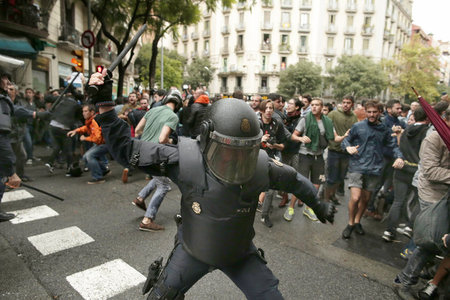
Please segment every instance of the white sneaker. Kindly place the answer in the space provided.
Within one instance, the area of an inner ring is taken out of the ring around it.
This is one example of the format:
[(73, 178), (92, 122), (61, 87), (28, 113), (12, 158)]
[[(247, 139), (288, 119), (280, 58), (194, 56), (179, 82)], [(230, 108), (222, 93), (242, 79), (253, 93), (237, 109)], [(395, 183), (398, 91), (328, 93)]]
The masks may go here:
[(32, 159), (28, 159), (26, 162), (26, 165), (32, 165), (33, 163)]
[(318, 221), (318, 219), (314, 212), (310, 207), (306, 206), (305, 207), (303, 210), (303, 214), (309, 218), (310, 220), (314, 221)]
[(412, 236), (413, 230), (409, 227), (407, 226), (403, 228), (399, 227), (395, 230), (399, 233), (408, 237), (409, 238), (413, 237)]

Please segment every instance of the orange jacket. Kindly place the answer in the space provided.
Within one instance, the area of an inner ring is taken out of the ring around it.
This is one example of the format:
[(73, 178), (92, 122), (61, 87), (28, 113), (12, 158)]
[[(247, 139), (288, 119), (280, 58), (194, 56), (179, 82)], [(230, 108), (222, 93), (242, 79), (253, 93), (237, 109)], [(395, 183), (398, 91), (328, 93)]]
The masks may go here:
[(101, 128), (94, 119), (94, 117), (91, 118), (85, 121), (85, 125), (76, 129), (75, 128), (76, 133), (86, 135), (88, 135), (85, 140), (97, 144), (104, 144), (105, 142), (102, 135)]

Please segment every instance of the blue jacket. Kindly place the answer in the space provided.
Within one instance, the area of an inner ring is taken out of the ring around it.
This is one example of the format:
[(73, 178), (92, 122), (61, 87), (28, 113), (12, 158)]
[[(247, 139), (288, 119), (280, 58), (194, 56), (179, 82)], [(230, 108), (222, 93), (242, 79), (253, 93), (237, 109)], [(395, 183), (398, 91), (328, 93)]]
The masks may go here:
[(357, 123), (352, 126), (349, 135), (345, 138), (341, 144), (341, 148), (344, 150), (349, 146), (355, 146), (359, 145), (358, 153), (350, 156), (349, 168), (349, 172), (354, 173), (376, 175), (380, 175), (384, 164), (383, 155), (383, 148), (386, 148), (390, 150), (395, 158), (403, 158), (402, 154), (397, 145), (396, 140), (392, 138), (390, 130), (383, 123), (373, 124), (369, 123), (366, 119)]

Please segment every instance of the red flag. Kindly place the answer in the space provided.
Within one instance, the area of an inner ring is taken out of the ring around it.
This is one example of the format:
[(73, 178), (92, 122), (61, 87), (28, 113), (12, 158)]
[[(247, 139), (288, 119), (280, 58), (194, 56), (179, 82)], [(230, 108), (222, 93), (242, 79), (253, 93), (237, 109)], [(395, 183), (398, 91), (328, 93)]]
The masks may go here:
[(424, 98), (418, 94), (416, 90), (412, 87), (413, 90), (417, 96), (420, 104), (428, 117), (440, 136), (442, 138), (448, 149), (450, 152), (450, 129), (447, 125), (445, 121), (444, 121)]

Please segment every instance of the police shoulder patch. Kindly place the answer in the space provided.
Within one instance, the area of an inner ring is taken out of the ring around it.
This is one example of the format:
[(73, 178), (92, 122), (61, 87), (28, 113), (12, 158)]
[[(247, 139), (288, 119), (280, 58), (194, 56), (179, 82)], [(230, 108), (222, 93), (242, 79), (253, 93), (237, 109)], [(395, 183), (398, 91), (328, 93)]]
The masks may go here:
[(195, 214), (200, 214), (201, 212), (201, 208), (199, 203), (197, 202), (193, 202), (192, 205), (192, 210), (193, 210)]
[(273, 162), (278, 166), (282, 167), (283, 166), (283, 162), (282, 164), (281, 162), (277, 160), (272, 158)]

